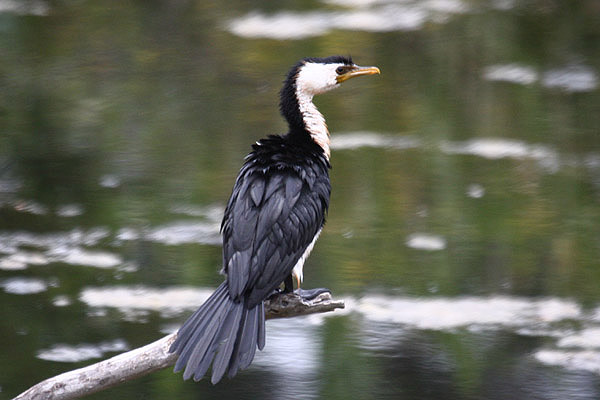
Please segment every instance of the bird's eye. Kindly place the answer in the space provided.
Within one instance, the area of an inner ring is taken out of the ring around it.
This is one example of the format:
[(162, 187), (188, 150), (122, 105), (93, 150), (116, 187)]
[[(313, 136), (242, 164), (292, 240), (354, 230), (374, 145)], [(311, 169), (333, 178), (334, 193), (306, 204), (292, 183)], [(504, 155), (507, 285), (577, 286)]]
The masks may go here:
[(336, 73), (339, 75), (344, 73), (346, 69), (344, 68), (346, 67), (340, 66), (336, 68)]

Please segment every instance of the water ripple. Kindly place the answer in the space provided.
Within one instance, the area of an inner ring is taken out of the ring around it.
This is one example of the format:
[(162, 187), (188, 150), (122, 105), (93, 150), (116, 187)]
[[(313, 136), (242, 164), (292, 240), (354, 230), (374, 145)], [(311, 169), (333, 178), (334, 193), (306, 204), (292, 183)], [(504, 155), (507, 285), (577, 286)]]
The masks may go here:
[(511, 64), (492, 65), (484, 69), (484, 79), (492, 81), (502, 81), (528, 85), (538, 81), (538, 73), (531, 67), (513, 63)]
[(597, 89), (599, 84), (599, 79), (597, 74), (591, 67), (581, 64), (574, 64), (563, 67), (559, 67), (551, 69), (543, 73), (541, 77), (532, 67), (515, 63), (505, 64), (492, 65), (485, 68), (483, 74), (484, 79), (492, 81), (500, 81), (509, 82), (517, 84), (529, 85), (541, 81), (542, 86), (552, 89), (560, 89), (570, 93), (577, 92), (589, 92)]
[(569, 92), (586, 92), (594, 90), (598, 88), (598, 75), (590, 67), (583, 65), (571, 65), (566, 67), (553, 69), (548, 71), (544, 74), (542, 82), (544, 86), (551, 88), (557, 88)]
[(560, 161), (558, 153), (550, 147), (542, 144), (528, 144), (522, 141), (514, 140), (491, 138), (479, 138), (461, 142), (444, 142), (440, 145), (440, 149), (445, 153), (452, 154), (473, 155), (491, 159), (513, 158), (514, 159), (532, 159), (537, 160), (540, 166), (551, 173), (557, 172), (560, 168)]
[(37, 0), (22, 1), (14, 0), (0, 0), (0, 12), (7, 12), (14, 13), (20, 15), (24, 15), (45, 16), (49, 15), (50, 7), (44, 2)]
[(114, 352), (120, 352), (129, 350), (129, 346), (123, 339), (118, 339), (108, 342), (103, 342), (96, 344), (81, 344), (77, 345), (57, 344), (48, 349), (44, 349), (37, 352), (37, 358), (49, 361), (70, 363), (79, 362), (91, 359), (101, 358), (105, 353)]
[[(471, 155), (493, 160), (506, 158), (515, 159), (535, 159), (543, 169), (550, 173), (556, 173), (566, 161), (561, 161), (561, 156), (553, 147), (543, 144), (531, 144), (518, 140), (499, 138), (476, 138), (464, 141), (442, 141), (435, 145), (442, 153), (461, 155)], [(365, 147), (374, 147), (388, 149), (407, 149), (424, 147), (423, 143), (419, 138), (412, 135), (394, 135), (371, 132), (349, 132), (332, 135), (332, 141), (331, 148), (335, 150), (352, 150)], [(593, 167), (598, 165), (591, 161), (599, 157), (594, 154), (588, 154), (583, 161), (577, 161), (578, 157), (562, 156), (564, 160), (576, 159), (568, 165), (583, 165)]]
[(213, 291), (209, 289), (201, 289), (189, 287), (152, 288), (141, 286), (114, 286), (110, 287), (95, 288), (91, 287), (85, 288), (81, 293), (79, 299), (90, 307), (101, 308), (116, 308), (126, 314), (138, 314), (139, 311), (155, 311), (160, 312), (163, 316), (168, 316), (180, 313), (186, 310), (193, 310), (203, 303)]
[(13, 294), (23, 295), (39, 293), (46, 291), (48, 287), (48, 283), (43, 280), (34, 278), (25, 278), (17, 277), (15, 278), (10, 278), (0, 282), (0, 287), (2, 287), (5, 292)]
[[(59, 232), (40, 234), (22, 231), (11, 232), (7, 231), (0, 231), (0, 253), (8, 254), (0, 259), (0, 269), (9, 270), (19, 270), (24, 269), (29, 265), (45, 265), (55, 262), (59, 262), (76, 265), (82, 265), (100, 268), (111, 268), (123, 264), (122, 258), (118, 255), (107, 251), (86, 249), (85, 247), (94, 246), (110, 235), (106, 228), (96, 228), (85, 231), (77, 228), (67, 232)], [(34, 251), (22, 247), (39, 249)]]
[(436, 235), (426, 234), (420, 233), (416, 233), (408, 236), (406, 243), (407, 246), (413, 248), (422, 250), (433, 251), (442, 250), (446, 248), (446, 241), (443, 237)]
[(344, 7), (344, 10), (336, 11), (295, 12), (289, 11), (284, 11), (273, 14), (266, 14), (255, 11), (229, 22), (226, 27), (231, 33), (244, 38), (267, 38), (281, 40), (294, 40), (325, 35), (334, 29), (345, 30), (375, 32), (402, 31), (416, 30), (421, 28), (429, 21), (440, 23), (446, 22), (452, 14), (465, 13), (470, 9), (465, 2), (458, 0), (402, 1), (358, 1), (344, 2), (337, 0), (330, 0), (326, 2)]
[(362, 131), (364, 132), (355, 132), (337, 133), (331, 137), (331, 148), (335, 150), (345, 150), (356, 149), (364, 147), (403, 149), (408, 149), (420, 147), (422, 145), (422, 141), (418, 137), (405, 135), (400, 136), (380, 134), (372, 132)]
[[(545, 364), (562, 366), (571, 369), (583, 369), (600, 373), (600, 329), (592, 316), (573, 300), (558, 298), (531, 298), (506, 296), (470, 297), (441, 297), (419, 298), (398, 296), (368, 295), (361, 298), (343, 297), (346, 302), (346, 309), (283, 322), (271, 321), (267, 324), (273, 326), (282, 323), (286, 325), (298, 323), (303, 329), (292, 330), (298, 344), (305, 343), (302, 334), (310, 326), (319, 326), (328, 316), (353, 315), (361, 318), (359, 339), (365, 347), (383, 349), (393, 348), (407, 330), (428, 330), (454, 332), (458, 329), (466, 329), (473, 332), (511, 330), (516, 334), (551, 338), (556, 341), (555, 346), (537, 349), (533, 354), (534, 359)], [(169, 317), (193, 311), (208, 298), (214, 289), (186, 287), (152, 288), (141, 286), (120, 286), (116, 287), (90, 287), (83, 290), (79, 299), (94, 309), (116, 308), (125, 314), (126, 318), (134, 318), (144, 312), (153, 311)], [(257, 366), (268, 365), (283, 354), (287, 354), (290, 330), (273, 329), (269, 335), (269, 341), (285, 347), (286, 351), (266, 351), (264, 356), (257, 356)]]
[(148, 229), (121, 228), (116, 235), (117, 241), (126, 241), (143, 239), (167, 245), (178, 245), (192, 243), (215, 245), (220, 245), (222, 242), (220, 234), (220, 223), (216, 221), (211, 222), (187, 221), (178, 221)]
[(544, 364), (563, 367), (572, 370), (584, 370), (596, 373), (600, 373), (600, 351), (586, 350), (572, 350), (568, 351), (562, 350), (555, 350), (545, 349), (536, 352), (534, 356), (538, 361)]

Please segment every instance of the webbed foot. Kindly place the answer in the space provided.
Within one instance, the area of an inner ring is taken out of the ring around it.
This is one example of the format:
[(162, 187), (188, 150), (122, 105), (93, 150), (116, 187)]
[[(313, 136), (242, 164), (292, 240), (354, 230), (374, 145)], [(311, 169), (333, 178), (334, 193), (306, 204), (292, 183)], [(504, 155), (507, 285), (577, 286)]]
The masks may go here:
[(298, 295), (303, 299), (306, 300), (311, 300), (323, 293), (331, 293), (330, 289), (325, 288), (305, 289), (298, 288), (293, 292)]

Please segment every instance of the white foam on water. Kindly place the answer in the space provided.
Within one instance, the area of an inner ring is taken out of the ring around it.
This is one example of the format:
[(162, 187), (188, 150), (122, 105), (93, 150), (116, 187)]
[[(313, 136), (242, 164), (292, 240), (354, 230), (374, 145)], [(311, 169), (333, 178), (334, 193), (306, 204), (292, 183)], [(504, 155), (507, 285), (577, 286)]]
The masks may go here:
[(331, 24), (331, 29), (359, 31), (374, 32), (409, 31), (420, 29), (431, 17), (426, 10), (419, 7), (398, 5), (386, 5), (381, 7), (370, 9), (345, 12), (339, 12), (332, 15)]
[(337, 11), (323, 11), (301, 12), (284, 11), (272, 14), (266, 14), (256, 11), (230, 21), (226, 25), (226, 29), (238, 36), (246, 38), (267, 38), (281, 40), (294, 40), (325, 35), (335, 29), (343, 30), (376, 32), (399, 31), (407, 31), (420, 29), (429, 21), (439, 23), (445, 23), (451, 15), (469, 12), (469, 7), (466, 2), (458, 0), (400, 1), (374, 1), (352, 0), (348, 2), (342, 2), (338, 0), (329, 0), (325, 3), (338, 5), (345, 8)]
[[(357, 299), (350, 296), (337, 296), (345, 300), (346, 309), (333, 312), (286, 320), (273, 320), (268, 322), (268, 344), (263, 352), (258, 352), (254, 363), (256, 367), (278, 370), (282, 364), (294, 369), (299, 382), (311, 378), (318, 363), (320, 345), (314, 338), (320, 336), (315, 332), (326, 318), (333, 316), (352, 315), (359, 317), (359, 339), (361, 347), (383, 350), (394, 347), (411, 330), (427, 330), (451, 332), (461, 329), (476, 333), (501, 330), (511, 330), (520, 335), (555, 338), (558, 349), (541, 349), (532, 354), (537, 361), (550, 365), (557, 365), (570, 369), (582, 369), (600, 373), (600, 327), (588, 326), (581, 329), (570, 323), (574, 321), (585, 325), (595, 321), (573, 300), (558, 298), (543, 298), (537, 299), (507, 296), (469, 297), (434, 297), (420, 298), (401, 296), (368, 295)], [(184, 287), (153, 288), (141, 286), (116, 286), (112, 287), (88, 287), (81, 292), (79, 299), (93, 309), (89, 315), (105, 315), (106, 308), (115, 308), (124, 313), (126, 319), (137, 320), (152, 310), (166, 317), (171, 317), (197, 309), (215, 289)], [(304, 350), (297, 356), (302, 357), (302, 361), (290, 367), (286, 355), (300, 348)], [(282, 378), (290, 377), (288, 372)], [(570, 328), (564, 328), (566, 322)], [(170, 327), (169, 332), (177, 328)]]
[(18, 0), (0, 0), (0, 13), (4, 12), (8, 12), (13, 13), (20, 15), (24, 15), (45, 16), (49, 15), (50, 9), (49, 5), (43, 1), (37, 0), (20, 1)]
[(485, 189), (482, 185), (478, 184), (470, 184), (467, 188), (467, 195), (472, 198), (482, 198), (485, 194)]
[(49, 259), (53, 262), (60, 262), (75, 265), (80, 265), (101, 268), (111, 268), (116, 267), (122, 264), (123, 260), (119, 255), (105, 251), (89, 250), (79, 247), (56, 247), (48, 250)]
[(75, 217), (83, 214), (84, 210), (82, 206), (78, 204), (66, 204), (58, 207), (56, 211), (56, 215), (63, 217)]
[(526, 85), (534, 84), (538, 79), (538, 73), (531, 67), (526, 66), (514, 63), (509, 64), (502, 64), (489, 66), (484, 69), (483, 75), (484, 79), (492, 81), (502, 81)]
[(514, 140), (498, 139), (492, 139), (485, 138), (481, 139), (473, 139), (463, 142), (444, 142), (441, 147), (444, 152), (455, 154), (468, 154), (477, 155), (482, 157), (491, 159), (512, 158), (522, 158), (527, 157), (530, 153), (529, 146), (523, 142)]
[(571, 335), (562, 338), (557, 342), (557, 346), (560, 347), (570, 348), (575, 347), (590, 349), (600, 349), (600, 327), (589, 327)]
[(545, 87), (561, 89), (567, 92), (587, 92), (595, 90), (598, 88), (599, 81), (598, 74), (591, 68), (585, 65), (571, 65), (565, 67), (552, 69), (546, 72), (543, 77), (542, 83)]
[(44, 215), (48, 214), (48, 207), (45, 206), (32, 200), (19, 199), (12, 202), (12, 206), (16, 211), (21, 212), (28, 213), (36, 215)]
[(584, 370), (596, 373), (600, 373), (600, 351), (588, 350), (553, 350), (545, 349), (537, 351), (534, 355), (535, 359), (540, 362), (547, 365), (558, 366), (571, 370)]
[(319, 36), (323, 35), (329, 31), (327, 20), (333, 17), (328, 13), (308, 13), (301, 15), (297, 13), (287, 12), (281, 12), (271, 16), (256, 12), (252, 12), (242, 17), (230, 21), (227, 25), (227, 29), (235, 35), (246, 38), (258, 38), (263, 37), (280, 40), (295, 39), (300, 39)]
[(419, 138), (412, 136), (400, 136), (380, 134), (373, 132), (364, 131), (362, 132), (358, 132), (336, 133), (332, 135), (331, 142), (331, 150), (343, 150), (356, 149), (364, 147), (403, 149), (408, 149), (420, 147), (423, 144)]
[[(444, 154), (471, 155), (493, 160), (506, 158), (513, 159), (533, 159), (548, 172), (553, 173), (560, 169), (561, 163), (559, 153), (551, 147), (543, 144), (531, 144), (517, 140), (498, 138), (476, 138), (464, 141), (442, 141), (437, 146)], [(332, 135), (331, 148), (335, 150), (351, 150), (366, 147), (400, 150), (423, 147), (424, 143), (417, 136), (407, 135), (394, 135), (363, 131), (341, 133)], [(593, 161), (594, 153), (585, 158)]]
[(591, 313), (590, 319), (595, 322), (598, 323), (600, 323), (600, 307), (596, 307)]
[(201, 206), (189, 204), (179, 204), (171, 207), (169, 210), (172, 213), (186, 215), (194, 217), (203, 217), (211, 221), (215, 222), (220, 223), (223, 217), (225, 206), (220, 204), (214, 204), (206, 206)]
[[(365, 317), (367, 321), (403, 325), (408, 328), (416, 329), (449, 330), (476, 325), (485, 326), (491, 329), (506, 327), (517, 329), (542, 329), (537, 332), (547, 331), (550, 325), (568, 320), (584, 321), (588, 317), (577, 303), (569, 299), (551, 298), (533, 299), (521, 297), (500, 296), (478, 297), (430, 297), (420, 298), (396, 296), (369, 295), (358, 299), (352, 297), (342, 296), (346, 302), (346, 308), (332, 313), (321, 314), (310, 320), (311, 324), (318, 325), (321, 316), (326, 316), (356, 313)], [(171, 315), (196, 309), (213, 293), (213, 288), (178, 287), (156, 288), (124, 285), (107, 287), (88, 287), (82, 291), (79, 298), (90, 307), (103, 308), (116, 308), (123, 311), (135, 309), (161, 312)], [(553, 331), (573, 335), (573, 331), (558, 331), (553, 327)]]
[(466, 13), (470, 11), (469, 5), (465, 2), (461, 0), (427, 0), (429, 1), (419, 2), (415, 4), (422, 3), (428, 9), (434, 12), (449, 14), (462, 14)]
[(411, 248), (430, 251), (435, 251), (442, 250), (446, 248), (446, 240), (441, 236), (422, 233), (416, 233), (409, 235), (406, 241), (406, 245)]
[(57, 307), (63, 307), (71, 305), (71, 301), (69, 297), (64, 295), (58, 295), (60, 296), (56, 296), (52, 301), (52, 304)]
[(100, 186), (107, 188), (115, 188), (120, 186), (121, 185), (121, 181), (118, 176), (109, 174), (106, 174), (101, 177), (99, 181)]
[(543, 167), (550, 172), (555, 172), (560, 169), (560, 159), (558, 153), (553, 149), (547, 146), (539, 144), (528, 144), (524, 142), (516, 140), (493, 138), (478, 138), (460, 142), (442, 142), (439, 149), (448, 154), (452, 154), (473, 155), (490, 159), (501, 159), (505, 158), (520, 159), (534, 159)]
[[(129, 228), (127, 227), (119, 229), (115, 237), (116, 241), (146, 240), (169, 245), (177, 245), (195, 243), (199, 244), (220, 245), (222, 242), (220, 231), (220, 218), (216, 218), (215, 214), (205, 216), (210, 222), (189, 220), (171, 222), (157, 227), (142, 229)], [(197, 212), (189, 210), (185, 212)]]
[(27, 263), (23, 262), (16, 254), (16, 258), (15, 255), (11, 255), (6, 257), (0, 258), (0, 270), (23, 270), (27, 268)]
[[(120, 256), (114, 253), (102, 250), (92, 250), (84, 247), (96, 245), (110, 234), (106, 228), (96, 228), (85, 231), (77, 229), (67, 232), (59, 232), (40, 234), (21, 231), (12, 232), (8, 231), (0, 232), (0, 251), (10, 255), (0, 258), (0, 269), (11, 270), (25, 269), (30, 265), (45, 265), (56, 262), (60, 262), (75, 265), (81, 265), (99, 268), (111, 268), (123, 265), (124, 261)], [(20, 247), (31, 247), (39, 249), (39, 251), (24, 250)]]
[[(89, 249), (88, 247), (95, 246), (111, 235), (107, 228), (100, 227), (88, 230), (76, 229), (65, 232), (37, 233), (22, 231), (0, 231), (0, 254), (6, 254), (0, 257), (0, 270), (21, 270), (30, 265), (43, 265), (56, 262), (100, 268), (110, 268), (122, 266), (121, 272), (128, 272), (138, 268), (127, 265), (119, 254), (104, 250)], [(176, 207), (173, 212), (196, 215), (200, 213), (207, 220), (203, 221), (177, 221), (148, 229), (122, 228), (115, 234), (115, 245), (122, 241), (142, 239), (170, 245), (178, 245), (192, 243), (215, 245), (221, 245), (220, 222), (222, 215), (222, 208), (215, 205), (204, 208)], [(58, 213), (65, 217), (78, 215), (84, 210), (76, 205), (68, 205), (59, 209)], [(23, 250), (23, 247), (40, 249), (38, 251)]]
[(28, 265), (44, 265), (49, 263), (48, 257), (42, 253), (38, 252), (24, 251), (20, 251), (15, 249), (15, 252), (7, 256), (0, 259), (0, 270), (21, 270), (26, 269)]
[(564, 67), (554, 68), (547, 71), (540, 75), (533, 67), (528, 66), (515, 63), (499, 64), (486, 67), (483, 72), (483, 78), (490, 81), (502, 81), (525, 85), (530, 85), (539, 81), (544, 87), (554, 89), (559, 89), (569, 92), (589, 92), (597, 89), (599, 85), (599, 78), (597, 72), (589, 66), (580, 64), (575, 64)]
[(22, 246), (41, 248), (52, 248), (62, 246), (94, 246), (109, 235), (109, 231), (104, 228), (96, 228), (87, 230), (75, 229), (65, 232), (56, 232), (41, 234), (23, 231), (0, 231), (0, 243), (11, 246), (15, 248)]
[(209, 223), (197, 221), (180, 221), (153, 228), (143, 234), (144, 239), (153, 241), (169, 245), (177, 245), (189, 243), (194, 243), (218, 245), (222, 243), (220, 232), (220, 223), (213, 222)]
[[(498, 327), (511, 327), (521, 329), (547, 328), (551, 324), (567, 320), (585, 320), (587, 316), (576, 302), (567, 299), (553, 298), (532, 299), (521, 297), (500, 296), (480, 297), (433, 297), (419, 298), (396, 296), (370, 295), (358, 299), (343, 297), (346, 302), (346, 310), (323, 314), (322, 316), (358, 313), (370, 321), (405, 325), (406, 327), (418, 329), (448, 330), (475, 325), (482, 325), (494, 329)], [(125, 286), (89, 287), (80, 292), (80, 300), (91, 307), (114, 308), (124, 311), (133, 309), (155, 311), (171, 315), (185, 311), (194, 310), (206, 300), (215, 289), (210, 288), (180, 287), (154, 288), (142, 286)], [(318, 318), (311, 322), (317, 324)]]
[(49, 285), (46, 281), (39, 279), (33, 278), (29, 278), (15, 277), (6, 279), (0, 282), (0, 286), (8, 293), (20, 295), (24, 295), (40, 293), (46, 291)]
[(469, 7), (467, 3), (461, 0), (323, 0), (323, 3), (348, 8), (372, 8), (376, 6), (387, 5), (401, 5), (419, 7), (428, 10), (449, 13), (463, 13), (469, 11)]
[(171, 316), (186, 311), (194, 310), (200, 306), (212, 293), (213, 289), (203, 289), (188, 287), (151, 288), (143, 286), (114, 286), (110, 287), (89, 287), (84, 289), (80, 294), (79, 299), (90, 307), (101, 308), (115, 308), (126, 314), (136, 314), (140, 311), (155, 311), (160, 313), (164, 316)]
[(415, 329), (446, 330), (468, 327), (472, 325), (482, 325), (489, 328), (502, 327), (512, 327), (543, 326), (569, 319), (581, 319), (582, 313), (580, 306), (572, 301), (553, 298), (534, 300), (530, 299), (499, 296), (492, 297), (434, 298), (408, 298), (384, 296), (369, 296), (358, 300), (355, 310), (369, 320), (380, 322), (401, 324)]
[(141, 231), (134, 228), (124, 227), (126, 228), (120, 228), (115, 236), (115, 238), (119, 241), (128, 241), (139, 240), (142, 236)]
[(523, 336), (538, 337), (548, 337), (557, 338), (557, 339), (570, 336), (576, 333), (576, 331), (570, 328), (549, 328), (548, 326), (540, 325), (536, 325), (534, 326), (526, 326), (518, 328), (514, 331), (518, 334)]
[(114, 352), (121, 352), (129, 350), (129, 345), (122, 339), (116, 339), (116, 340), (94, 344), (81, 344), (77, 345), (57, 344), (48, 349), (44, 349), (37, 352), (36, 356), (37, 358), (49, 361), (70, 363), (79, 362), (91, 359), (101, 358), (105, 353)]
[[(591, 321), (589, 314), (583, 312), (580, 306), (572, 300), (556, 298), (534, 299), (503, 296), (452, 298), (416, 298), (384, 296), (367, 296), (357, 300), (352, 310), (364, 318), (359, 337), (362, 347), (383, 350), (396, 347), (398, 341), (404, 340), (408, 330), (427, 330), (453, 332), (459, 329), (465, 329), (471, 332), (482, 333), (492, 330), (512, 330), (519, 335), (555, 338), (557, 348), (544, 348), (536, 350), (532, 356), (542, 364), (562, 367), (571, 370), (583, 370), (600, 374), (600, 326), (587, 326)], [(571, 328), (564, 328), (565, 324), (573, 321), (584, 324), (584, 328), (580, 329), (572, 324), (567, 324)]]
[(510, 10), (514, 8), (517, 0), (492, 0), (491, 3), (491, 8), (499, 10), (506, 11)]
[(387, 0), (346, 0), (348, 1), (340, 0), (324, 0), (323, 3), (342, 7), (351, 8), (365, 8), (378, 5), (387, 4), (393, 1)]

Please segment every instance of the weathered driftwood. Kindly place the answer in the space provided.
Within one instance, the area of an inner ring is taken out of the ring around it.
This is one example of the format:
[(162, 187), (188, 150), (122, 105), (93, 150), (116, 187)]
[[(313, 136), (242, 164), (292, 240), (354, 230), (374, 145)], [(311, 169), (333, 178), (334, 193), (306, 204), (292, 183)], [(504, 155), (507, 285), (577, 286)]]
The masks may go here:
[[(37, 384), (13, 399), (14, 400), (59, 400), (74, 399), (103, 390), (172, 365), (176, 362), (176, 356), (168, 352), (169, 347), (176, 337), (176, 332), (145, 346), (130, 351), (86, 367), (64, 373), (48, 379)], [(323, 293), (310, 301), (306, 301), (294, 294), (280, 294), (265, 303), (266, 319), (299, 316), (332, 311), (338, 308), (344, 308), (344, 302), (332, 299), (330, 293)]]

